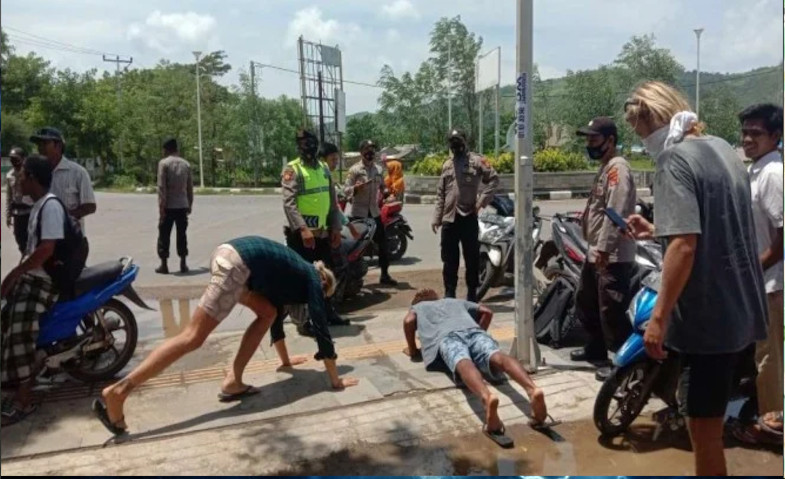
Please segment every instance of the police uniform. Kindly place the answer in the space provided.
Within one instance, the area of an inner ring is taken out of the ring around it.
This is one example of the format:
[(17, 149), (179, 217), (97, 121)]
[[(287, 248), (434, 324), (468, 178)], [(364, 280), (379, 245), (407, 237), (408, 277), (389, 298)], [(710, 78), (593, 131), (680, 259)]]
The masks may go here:
[[(284, 228), (287, 245), (296, 251), (307, 261), (323, 260), (327, 265), (332, 265), (332, 250), (330, 242), (330, 231), (341, 231), (341, 225), (331, 174), (327, 165), (321, 161), (305, 162), (299, 158), (288, 163), (282, 172), (282, 187), (284, 211), (288, 221), (288, 226)], [(302, 227), (308, 227), (314, 235), (316, 245), (314, 249), (305, 248), (301, 234)]]
[[(635, 212), (636, 191), (629, 164), (623, 157), (618, 156), (611, 159), (601, 167), (594, 180), (592, 189), (582, 219), (583, 233), (589, 245), (588, 256), (582, 270), (579, 287), (576, 293), (576, 303), (578, 315), (590, 336), (590, 340), (579, 359), (601, 360), (607, 358), (606, 350), (617, 351), (631, 332), (631, 326), (625, 314), (632, 294), (630, 283), (635, 271), (636, 242), (622, 233), (618, 228), (604, 213), (605, 208), (613, 208), (621, 217), (626, 218)], [(602, 270), (596, 267), (596, 262), (599, 252), (608, 254), (608, 265)]]
[[(441, 255), (443, 263), (443, 278), (446, 296), (455, 297), (459, 264), (459, 242), (462, 247), (466, 271), (466, 282), (470, 300), (476, 300), (476, 290), (479, 284), (479, 228), (477, 211), (490, 203), (498, 187), (499, 179), (495, 170), (477, 153), (464, 152), (445, 161), (437, 188), (437, 202), (432, 223), (435, 226), (442, 226), (441, 237)], [(479, 198), (481, 184), (485, 185)]]
[[(376, 228), (373, 239), (377, 246), (379, 257), (379, 264), (381, 271), (381, 282), (387, 281), (391, 284), (395, 283), (389, 277), (388, 271), (389, 265), (388, 248), (385, 230), (381, 220), (381, 216), (379, 204), (379, 197), (384, 185), (383, 171), (380, 165), (374, 162), (370, 166), (366, 166), (361, 160), (350, 168), (347, 173), (344, 192), (352, 204), (350, 214), (350, 220), (372, 218), (376, 221)], [(359, 182), (367, 184), (355, 190), (355, 185)]]

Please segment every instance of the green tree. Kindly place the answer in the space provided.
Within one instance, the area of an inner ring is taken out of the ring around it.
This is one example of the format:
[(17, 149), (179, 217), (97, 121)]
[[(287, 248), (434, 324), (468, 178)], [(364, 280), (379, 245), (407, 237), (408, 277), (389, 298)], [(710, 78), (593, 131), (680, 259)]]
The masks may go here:
[(621, 75), (622, 82), (619, 86), (625, 89), (630, 89), (635, 83), (646, 80), (654, 80), (663, 82), (675, 86), (684, 69), (668, 49), (656, 47), (656, 36), (652, 35), (634, 36), (623, 46), (613, 65), (620, 67), (618, 71)]
[(701, 108), (700, 106), (701, 119), (706, 125), (706, 133), (723, 138), (732, 145), (738, 145), (740, 136), (740, 126), (737, 115), (742, 109), (737, 98), (727, 86), (723, 85), (719, 85), (702, 93), (701, 98)]
[(343, 147), (344, 151), (356, 151), (362, 141), (366, 139), (372, 139), (383, 145), (386, 144), (382, 131), (378, 123), (376, 115), (368, 113), (351, 117), (347, 122), (347, 132), (343, 139), (344, 143)]

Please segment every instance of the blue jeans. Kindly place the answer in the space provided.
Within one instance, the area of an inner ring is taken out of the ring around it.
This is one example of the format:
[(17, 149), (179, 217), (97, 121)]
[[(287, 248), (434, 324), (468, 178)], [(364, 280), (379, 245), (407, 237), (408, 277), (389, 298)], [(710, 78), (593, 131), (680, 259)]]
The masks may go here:
[(451, 372), (455, 381), (459, 383), (460, 379), (456, 372), (457, 364), (464, 359), (472, 361), (479, 371), (485, 376), (495, 381), (500, 381), (505, 379), (504, 373), (496, 373), (491, 369), (490, 359), (493, 355), (500, 351), (498, 343), (485, 331), (480, 328), (473, 328), (450, 333), (442, 340), (439, 346), (440, 355)]

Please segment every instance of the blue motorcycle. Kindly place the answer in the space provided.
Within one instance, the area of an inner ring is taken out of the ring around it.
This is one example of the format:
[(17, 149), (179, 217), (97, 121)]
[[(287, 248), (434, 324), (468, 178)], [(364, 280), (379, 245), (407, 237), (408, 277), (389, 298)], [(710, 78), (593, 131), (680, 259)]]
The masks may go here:
[[(643, 337), (652, 314), (661, 284), (661, 271), (657, 269), (648, 274), (641, 282), (641, 287), (632, 299), (627, 315), (633, 326), (633, 332), (617, 352), (613, 361), (614, 371), (601, 387), (594, 405), (593, 418), (596, 426), (602, 435), (610, 437), (623, 433), (638, 416), (652, 395), (663, 401), (667, 407), (655, 413), (653, 418), (657, 426), (654, 432), (654, 441), (664, 429), (675, 431), (685, 427), (685, 420), (678, 412), (678, 406), (676, 397), (680, 368), (678, 355), (671, 353), (663, 360), (654, 360), (646, 353)], [(754, 395), (755, 370), (754, 346), (745, 350), (745, 359), (734, 380), (734, 391), (730, 399), (748, 399)], [(739, 414), (740, 418), (754, 416), (755, 401), (746, 400)]]
[[(123, 258), (117, 261), (108, 262), (85, 268), (76, 282), (73, 296), (60, 301), (40, 320), (38, 342), (38, 358), (43, 364), (42, 374), (65, 372), (77, 380), (88, 382), (95, 382), (111, 379), (127, 365), (134, 353), (138, 337), (138, 327), (134, 313), (117, 297), (124, 296), (143, 309), (151, 310), (133, 289), (132, 285), (140, 268), (129, 258)], [(8, 314), (4, 305), (3, 314)]]

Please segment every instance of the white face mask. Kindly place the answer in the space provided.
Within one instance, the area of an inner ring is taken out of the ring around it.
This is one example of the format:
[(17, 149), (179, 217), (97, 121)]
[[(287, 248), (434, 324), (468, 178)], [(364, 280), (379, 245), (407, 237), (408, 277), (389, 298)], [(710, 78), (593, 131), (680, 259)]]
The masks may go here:
[(669, 130), (669, 126), (666, 125), (656, 130), (647, 137), (641, 140), (645, 147), (651, 158), (656, 160), (659, 155), (665, 148), (665, 142), (668, 136)]

